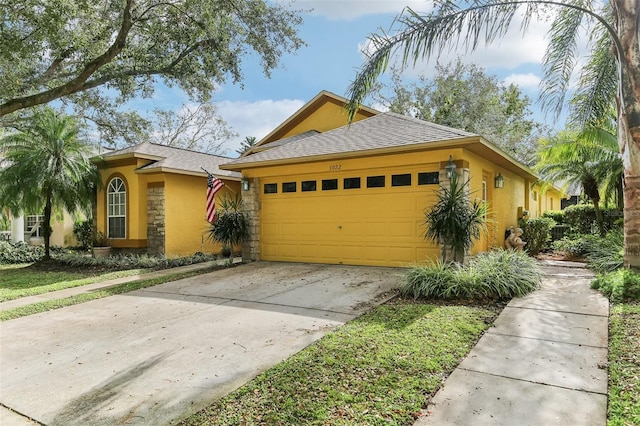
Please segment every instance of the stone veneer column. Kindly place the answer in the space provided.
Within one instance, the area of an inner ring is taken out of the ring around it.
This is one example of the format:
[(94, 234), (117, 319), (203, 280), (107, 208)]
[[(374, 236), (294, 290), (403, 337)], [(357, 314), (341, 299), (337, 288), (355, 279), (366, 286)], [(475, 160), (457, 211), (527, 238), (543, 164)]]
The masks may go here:
[(244, 241), (242, 251), (242, 257), (244, 262), (260, 260), (260, 182), (259, 178), (254, 178), (250, 180), (249, 191), (242, 190), (243, 210), (249, 222), (249, 237)]
[(147, 246), (149, 254), (160, 255), (165, 254), (165, 199), (164, 186), (158, 186), (151, 184), (147, 187)]

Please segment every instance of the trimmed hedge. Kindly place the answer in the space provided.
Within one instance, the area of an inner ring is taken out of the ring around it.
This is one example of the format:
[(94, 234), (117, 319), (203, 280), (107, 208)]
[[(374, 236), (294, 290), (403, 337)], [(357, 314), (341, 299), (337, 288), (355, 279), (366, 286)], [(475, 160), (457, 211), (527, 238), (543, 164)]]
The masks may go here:
[[(564, 219), (566, 224), (570, 225), (572, 233), (584, 234), (597, 233), (597, 224), (594, 205), (582, 204), (567, 207), (564, 211)], [(613, 208), (601, 208), (602, 211), (605, 231), (609, 231), (615, 228), (622, 226), (623, 216), (623, 212)]]

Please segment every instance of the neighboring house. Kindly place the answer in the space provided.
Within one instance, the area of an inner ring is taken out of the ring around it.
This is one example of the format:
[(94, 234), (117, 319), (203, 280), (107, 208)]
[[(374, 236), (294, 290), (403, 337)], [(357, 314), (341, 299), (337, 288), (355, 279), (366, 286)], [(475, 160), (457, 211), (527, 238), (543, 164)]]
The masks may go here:
[[(13, 217), (6, 209), (3, 213), (9, 218), (10, 228), (6, 230), (0, 229), (0, 240), (6, 240), (14, 242), (24, 242), (35, 245), (43, 245), (42, 228), (41, 224), (43, 216), (35, 212), (29, 212)], [(62, 214), (55, 214), (52, 218), (52, 233), (50, 237), (50, 242), (51, 246), (76, 246), (78, 243), (73, 233), (74, 218), (65, 210)], [(0, 168), (2, 168), (4, 160), (0, 156)]]
[(471, 198), (488, 201), (492, 214), (488, 234), (475, 244), (473, 253), (503, 246), (504, 232), (516, 223), (525, 210), (531, 217), (537, 217), (548, 209), (559, 209), (562, 194), (553, 188), (541, 194), (535, 187), (537, 176), (530, 170), (478, 135), (392, 113), (382, 113), (366, 107), (360, 108), (353, 123), (348, 126), (343, 97), (323, 91), (284, 122), (240, 158), (219, 167), (243, 175), (243, 203), (252, 223), (250, 240), (245, 243), (243, 254), (246, 259), (364, 265), (404, 266), (438, 257), (439, 247), (424, 240), (424, 213), (436, 201), (439, 185), (447, 185), (446, 168), (451, 158), (460, 177), (469, 181)]
[(222, 247), (207, 240), (206, 233), (210, 226), (206, 220), (206, 203), (207, 175), (203, 168), (223, 180), (225, 185), (217, 195), (218, 207), (221, 198), (226, 195), (233, 196), (240, 193), (240, 173), (231, 171), (219, 170), (220, 163), (229, 162), (230, 158), (149, 143), (142, 144), (107, 153), (94, 159), (102, 176), (103, 189), (97, 193), (96, 216), (97, 230), (105, 233), (111, 247), (125, 251), (139, 251), (170, 256), (192, 255), (196, 252), (219, 252)]

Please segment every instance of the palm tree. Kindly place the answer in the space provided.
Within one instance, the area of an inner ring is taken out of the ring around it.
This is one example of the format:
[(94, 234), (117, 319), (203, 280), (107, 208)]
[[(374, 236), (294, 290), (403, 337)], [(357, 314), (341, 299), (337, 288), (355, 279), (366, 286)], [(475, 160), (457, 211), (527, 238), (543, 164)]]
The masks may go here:
[[(588, 128), (580, 132), (564, 131), (551, 138), (541, 140), (538, 152), (539, 158), (536, 169), (545, 180), (553, 182), (562, 181), (568, 186), (574, 184), (579, 184), (587, 197), (593, 202), (598, 228), (601, 236), (605, 236), (604, 222), (600, 205), (601, 197), (601, 190), (607, 194), (607, 198), (617, 195), (622, 186), (621, 174), (622, 170), (622, 161), (617, 150), (617, 142), (615, 136), (603, 129), (595, 128)], [(617, 181), (618, 185), (613, 184)]]
[(8, 207), (13, 214), (17, 215), (21, 212), (43, 211), (43, 234), (45, 246), (45, 260), (50, 259), (50, 243), (52, 214), (65, 208), (70, 214), (80, 210), (90, 211), (99, 177), (96, 167), (90, 161), (91, 151), (89, 147), (78, 139), (78, 126), (73, 118), (56, 114), (54, 110), (46, 108), (36, 112), (30, 125), (23, 131), (7, 135), (0, 139), (0, 152), (5, 158), (7, 167), (0, 171), (0, 204)]
[(548, 1), (544, 0), (474, 0), (463, 3), (468, 7), (460, 8), (455, 1), (444, 0), (430, 14), (423, 16), (407, 8), (394, 22), (400, 24), (400, 29), (391, 35), (383, 34), (370, 36), (372, 50), (349, 89), (349, 113), (351, 118), (368, 93), (374, 86), (379, 75), (385, 71), (393, 53), (400, 50), (402, 66), (438, 54), (458, 41), (469, 50), (475, 50), (482, 42), (490, 43), (499, 37), (504, 37), (517, 14), (518, 8), (523, 8), (525, 16), (521, 30), (526, 31), (529, 22), (538, 12), (552, 9), (558, 12), (550, 28), (550, 42), (543, 61), (545, 71), (542, 99), (547, 109), (558, 112), (562, 109), (573, 71), (578, 61), (578, 36), (585, 23), (592, 24), (592, 64), (603, 68), (585, 67), (580, 80), (583, 85), (578, 91), (582, 105), (578, 109), (583, 119), (596, 116), (607, 108), (611, 101), (611, 90), (614, 90), (618, 119), (618, 144), (624, 167), (624, 207), (625, 265), (640, 269), (640, 235), (635, 230), (640, 228), (640, 116), (640, 31), (638, 19), (640, 5), (637, 1), (613, 0), (607, 5), (595, 0)]

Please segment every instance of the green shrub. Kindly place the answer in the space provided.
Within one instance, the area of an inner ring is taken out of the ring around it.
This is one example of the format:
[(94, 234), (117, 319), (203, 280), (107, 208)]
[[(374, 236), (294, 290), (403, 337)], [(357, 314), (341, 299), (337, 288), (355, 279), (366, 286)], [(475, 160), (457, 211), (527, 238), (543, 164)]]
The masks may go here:
[(74, 223), (73, 230), (74, 235), (82, 248), (87, 249), (91, 247), (93, 235), (93, 225), (91, 220), (86, 220), (84, 221), (79, 221)]
[[(571, 232), (581, 234), (589, 234), (598, 232), (596, 217), (593, 205), (587, 204), (579, 204), (567, 207), (564, 211), (565, 223), (571, 227)], [(602, 208), (604, 230), (607, 231), (620, 227), (622, 212), (614, 208)]]
[(525, 250), (532, 255), (536, 255), (541, 251), (546, 248), (548, 243), (551, 239), (551, 230), (556, 224), (554, 219), (542, 217), (543, 218), (529, 219), (521, 219), (518, 224), (523, 231), (522, 239), (527, 243)]
[(133, 269), (163, 269), (199, 263), (216, 260), (216, 256), (199, 253), (190, 256), (174, 258), (169, 258), (157, 256), (130, 254), (124, 254), (100, 258), (81, 256), (70, 254), (64, 255), (58, 258), (58, 262), (77, 267), (98, 267), (106, 269), (120, 270)]
[(403, 295), (421, 298), (453, 299), (458, 298), (467, 299), (486, 298), (499, 300), (524, 295), (539, 287), (541, 279), (539, 270), (535, 261), (524, 253), (510, 250), (498, 250), (477, 255), (465, 266), (453, 263), (447, 264), (440, 262), (431, 263), (425, 266), (416, 266), (410, 269), (405, 275), (401, 291)]
[(621, 302), (627, 300), (640, 300), (640, 274), (631, 271), (627, 269), (620, 269), (616, 271), (607, 273), (601, 275), (592, 283), (591, 287), (600, 291), (612, 301), (617, 302)]
[(545, 211), (542, 215), (543, 218), (548, 218), (553, 219), (556, 223), (557, 224), (564, 224), (565, 222), (565, 215), (564, 210), (547, 210), (549, 211)]
[(562, 252), (573, 256), (582, 257), (587, 253), (593, 245), (596, 245), (601, 238), (599, 236), (592, 234), (571, 234), (566, 236), (565, 236), (560, 240), (555, 241), (551, 243), (553, 251)]
[(242, 202), (240, 197), (231, 198), (226, 197), (221, 200), (221, 211), (219, 212), (215, 221), (211, 226), (207, 234), (207, 239), (213, 241), (221, 243), (223, 248), (231, 248), (235, 245), (242, 243), (246, 239), (249, 234), (249, 222), (246, 216), (242, 210)]
[(21, 242), (14, 243), (10, 242), (0, 241), (0, 264), (15, 264), (36, 262), (44, 256), (44, 248), (41, 246), (31, 246), (28, 244)]

